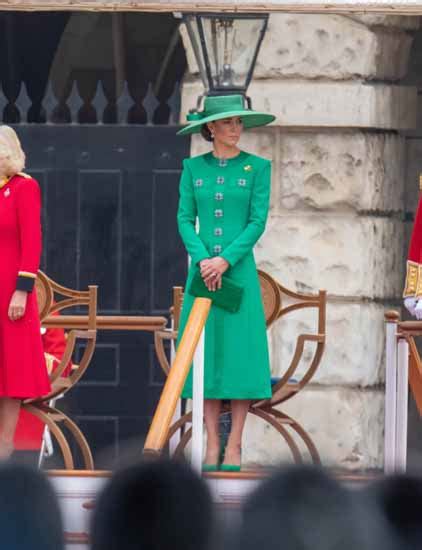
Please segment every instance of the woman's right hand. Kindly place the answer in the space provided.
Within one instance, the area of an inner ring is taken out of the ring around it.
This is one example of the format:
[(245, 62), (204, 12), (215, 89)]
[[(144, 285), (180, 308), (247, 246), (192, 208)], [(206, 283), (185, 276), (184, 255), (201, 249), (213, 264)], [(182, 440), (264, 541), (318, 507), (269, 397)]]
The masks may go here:
[(418, 303), (418, 299), (417, 299), (414, 297), (408, 297), (404, 299), (404, 305), (408, 311), (412, 316), (415, 316), (415, 310), (416, 306)]
[(204, 282), (209, 291), (213, 292), (214, 291), (221, 288), (222, 284), (222, 274), (215, 270), (213, 265), (215, 258), (211, 259), (206, 259), (201, 261), (199, 265)]

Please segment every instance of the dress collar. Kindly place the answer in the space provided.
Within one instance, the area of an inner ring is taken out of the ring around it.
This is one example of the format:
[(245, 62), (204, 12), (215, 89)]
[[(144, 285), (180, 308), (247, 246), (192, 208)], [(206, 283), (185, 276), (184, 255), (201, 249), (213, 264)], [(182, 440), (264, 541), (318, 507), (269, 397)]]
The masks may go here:
[(13, 177), (13, 176), (9, 177), (5, 177), (1, 179), (0, 180), (0, 189), (1, 189), (6, 186)]
[(249, 155), (249, 154), (243, 151), (240, 151), (239, 154), (234, 157), (226, 159), (222, 159), (215, 157), (212, 151), (204, 155), (204, 157), (207, 163), (213, 166), (218, 167), (226, 167), (234, 166), (239, 163), (245, 160)]

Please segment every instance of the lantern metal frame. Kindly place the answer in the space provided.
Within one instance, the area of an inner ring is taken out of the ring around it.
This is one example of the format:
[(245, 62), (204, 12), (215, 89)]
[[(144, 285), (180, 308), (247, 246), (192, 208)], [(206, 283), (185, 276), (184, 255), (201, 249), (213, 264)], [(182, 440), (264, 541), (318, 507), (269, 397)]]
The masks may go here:
[[(198, 66), (202, 81), (206, 90), (206, 95), (212, 96), (237, 93), (246, 96), (246, 92), (251, 81), (261, 45), (268, 26), (269, 13), (242, 13), (188, 12), (183, 14), (183, 18)], [(216, 86), (213, 79), (209, 54), (203, 26), (203, 19), (228, 20), (261, 20), (263, 23), (256, 44), (254, 53), (248, 69), (244, 85), (240, 86), (222, 87)], [(192, 18), (195, 20), (199, 37), (199, 44), (192, 28)], [(201, 48), (202, 52), (198, 50), (198, 46)]]

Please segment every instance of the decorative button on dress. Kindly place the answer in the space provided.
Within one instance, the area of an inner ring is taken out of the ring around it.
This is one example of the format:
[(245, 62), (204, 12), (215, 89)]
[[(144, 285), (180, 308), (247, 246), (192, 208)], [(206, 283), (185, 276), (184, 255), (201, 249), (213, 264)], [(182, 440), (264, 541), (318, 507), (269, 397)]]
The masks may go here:
[[(45, 395), (51, 390), (45, 362), (40, 331), (40, 325), (36, 295), (35, 291), (31, 292), (39, 265), (41, 252), (40, 191), (37, 182), (25, 175), (16, 175), (0, 188), (0, 371), (0, 397), (31, 398)], [(17, 321), (11, 321), (8, 316), (8, 310), (11, 298), (16, 289), (28, 290), (26, 310), (25, 315)]]
[[(235, 158), (221, 161), (211, 153), (185, 160), (180, 185), (180, 196), (178, 214), (179, 233), (192, 260), (188, 275), (180, 323), (180, 339), (194, 300), (188, 291), (193, 276), (201, 260), (215, 256), (222, 256), (231, 265), (225, 274), (245, 288), (239, 311), (234, 314), (212, 305), (205, 329), (205, 383), (204, 394), (206, 399), (260, 399), (271, 397), (270, 372), (265, 320), (259, 281), (253, 253), (253, 247), (265, 229), (269, 206), (271, 170), (271, 165), (268, 160), (241, 151)], [(182, 396), (192, 397), (192, 372), (190, 372)], [(199, 222), (199, 233), (195, 232), (197, 218)]]

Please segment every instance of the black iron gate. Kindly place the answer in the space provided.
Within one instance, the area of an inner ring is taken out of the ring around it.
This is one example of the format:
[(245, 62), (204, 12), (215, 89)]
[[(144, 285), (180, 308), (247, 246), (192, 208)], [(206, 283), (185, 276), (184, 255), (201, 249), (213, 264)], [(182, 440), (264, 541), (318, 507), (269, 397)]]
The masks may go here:
[[(43, 193), (44, 249), (42, 267), (52, 278), (69, 287), (82, 288), (91, 283), (99, 285), (99, 310), (101, 314), (163, 315), (168, 313), (173, 285), (183, 283), (186, 272), (186, 256), (176, 230), (178, 183), (182, 159), (189, 154), (189, 139), (176, 137), (179, 103), (179, 84), (187, 65), (178, 30), (178, 22), (170, 15), (84, 13), (2, 13), (0, 17), (0, 111), (3, 121), (15, 125), (28, 157), (27, 170), (40, 182)], [(152, 333), (101, 332), (99, 336), (95, 357), (84, 378), (61, 404), (78, 421), (92, 446), (98, 467), (109, 467), (118, 456), (122, 442), (133, 441), (135, 448), (140, 448), (159, 395), (163, 379), (155, 360)]]
[[(52, 278), (72, 288), (83, 288), (92, 283), (99, 284), (99, 310), (101, 314), (122, 315), (168, 315), (172, 285), (183, 284), (186, 271), (186, 256), (177, 232), (176, 215), (179, 176), (182, 158), (188, 154), (188, 139), (174, 139), (175, 127), (45, 127), (35, 126), (18, 128), (29, 157), (28, 171), (40, 182), (43, 193), (44, 249), (42, 267)], [(95, 357), (85, 377), (66, 399), (65, 406), (79, 422), (97, 455), (107, 446), (107, 453), (98, 463), (105, 466), (119, 453), (119, 441), (135, 439), (140, 447), (159, 395), (163, 379), (155, 360), (152, 333), (134, 333), (104, 332), (99, 334)]]

